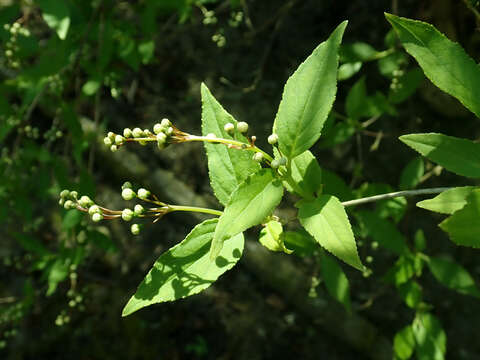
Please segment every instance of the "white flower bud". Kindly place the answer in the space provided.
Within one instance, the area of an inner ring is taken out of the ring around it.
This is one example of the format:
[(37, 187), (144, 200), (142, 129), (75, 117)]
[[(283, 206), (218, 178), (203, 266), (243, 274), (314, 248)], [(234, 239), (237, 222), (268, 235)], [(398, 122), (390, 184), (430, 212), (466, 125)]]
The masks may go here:
[(93, 216), (93, 214), (97, 213), (101, 213), (101, 210), (99, 206), (97, 205), (92, 205), (88, 210), (89, 215)]
[(75, 205), (73, 201), (69, 200), (68, 200), (64, 202), (64, 208), (67, 210), (75, 208)]
[(137, 216), (142, 215), (145, 210), (143, 206), (139, 204), (136, 204), (134, 208), (134, 215)]
[(126, 188), (122, 190), (122, 198), (125, 200), (130, 200), (134, 198), (135, 196), (135, 192), (133, 190), (129, 188)]
[(263, 154), (259, 152), (256, 152), (253, 156), (253, 160), (257, 162), (262, 162), (263, 158)]
[(156, 135), (157, 142), (161, 143), (165, 143), (167, 138), (167, 135), (162, 132), (161, 132)]
[(271, 166), (273, 169), (277, 169), (280, 165), (278, 160), (276, 159), (275, 159), (271, 162)]
[(64, 197), (63, 199), (62, 197), (59, 201), (59, 205), (62, 206), (64, 205), (65, 201)]
[(132, 184), (128, 181), (124, 182), (121, 188), (123, 189), (121, 190), (127, 189), (125, 188), (130, 188), (130, 189), (132, 188)]
[(134, 212), (130, 209), (126, 208), (122, 211), (122, 219), (125, 221), (131, 221), (134, 216)]
[(78, 192), (76, 191), (71, 191), (69, 195), (70, 197), (71, 198), (76, 200), (78, 196)]
[(163, 128), (161, 124), (159, 123), (158, 123), (154, 125), (153, 130), (155, 134), (158, 134), (162, 132)]
[(165, 133), (167, 136), (171, 136), (172, 135), (174, 131), (173, 127), (167, 127), (165, 131)]
[(70, 195), (70, 191), (65, 189), (66, 190), (62, 190), (60, 193), (60, 197), (62, 198), (66, 198)]
[(141, 229), (140, 230), (140, 225), (138, 224), (132, 224), (131, 227), (131, 232), (133, 235), (137, 235), (139, 234)]
[(81, 197), (78, 202), (80, 206), (86, 208), (93, 204), (93, 201), (87, 196), (85, 195)]
[(171, 123), (169, 119), (165, 118), (163, 118), (161, 122), (161, 126), (164, 128), (169, 128), (167, 127), (171, 126)]
[(157, 142), (157, 148), (160, 150), (162, 150), (166, 148), (166, 143), (164, 142)]
[(107, 137), (108, 137), (113, 141), (115, 137), (115, 134), (114, 133), (110, 131), (110, 132), (107, 133)]
[(287, 163), (287, 159), (284, 157), (283, 157), (279, 159), (279, 165), (281, 166), (285, 166)]
[(247, 132), (249, 127), (248, 123), (244, 122), (239, 122), (237, 125), (237, 130), (241, 133), (245, 133)]
[(148, 136), (152, 134), (150, 130), (149, 129), (145, 129), (143, 130), (144, 136)]
[(111, 145), (110, 149), (112, 152), (116, 152), (118, 149), (117, 145)]
[(148, 198), (150, 194), (150, 191), (147, 190), (143, 188), (140, 188), (137, 193), (137, 195), (140, 199), (144, 200)]
[(138, 138), (143, 137), (143, 131), (139, 128), (134, 128), (132, 132), (134, 138)]
[(226, 123), (228, 124), (225, 124), (224, 129), (227, 133), (234, 133), (232, 132), (236, 129), (235, 128), (234, 124), (230, 123)]
[(103, 219), (103, 215), (99, 213), (94, 213), (92, 216), (92, 221), (97, 222), (101, 221)]
[(277, 143), (278, 141), (278, 135), (276, 134), (272, 134), (268, 136), (267, 140), (269, 144), (273, 145)]
[(132, 130), (130, 128), (126, 128), (123, 130), (123, 134), (125, 138), (129, 138), (133, 136)]
[(120, 135), (116, 135), (115, 138), (115, 144), (117, 145), (121, 145), (124, 141), (124, 137)]
[(112, 145), (112, 141), (109, 137), (105, 137), (103, 140), (104, 144), (107, 146), (108, 146)]

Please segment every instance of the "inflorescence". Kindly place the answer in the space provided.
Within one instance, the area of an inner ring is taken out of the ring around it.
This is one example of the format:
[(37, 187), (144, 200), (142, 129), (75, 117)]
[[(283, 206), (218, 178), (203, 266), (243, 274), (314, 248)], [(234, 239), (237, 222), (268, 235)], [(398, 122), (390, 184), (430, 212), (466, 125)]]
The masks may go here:
[[(287, 159), (282, 156), (275, 159), (255, 145), (256, 136), (246, 136), (250, 126), (246, 122), (226, 123), (223, 130), (233, 138), (220, 138), (212, 133), (203, 136), (191, 135), (176, 128), (168, 119), (164, 118), (161, 122), (154, 125), (152, 130), (136, 128), (125, 128), (122, 135), (109, 132), (103, 141), (113, 152), (128, 142), (137, 142), (144, 146), (149, 142), (156, 142), (159, 149), (163, 149), (173, 143), (196, 141), (208, 142), (215, 144), (222, 144), (232, 149), (244, 150), (253, 152), (253, 160), (259, 163), (264, 162), (273, 169), (278, 171), (280, 167), (287, 165)], [(127, 201), (137, 198), (154, 206), (145, 209), (141, 204), (134, 205), (133, 209), (113, 210), (100, 206), (86, 195), (81, 196), (75, 191), (63, 190), (60, 194), (59, 204), (66, 209), (76, 209), (88, 213), (93, 221), (120, 219), (129, 222), (137, 218), (154, 218), (153, 222), (157, 221), (167, 213), (175, 211), (188, 211), (205, 213), (219, 216), (223, 213), (217, 210), (187, 206), (171, 205), (162, 202), (147, 189), (141, 188), (134, 191), (131, 182), (125, 182), (122, 186), (122, 198)], [(131, 226), (131, 233), (135, 235), (140, 233), (142, 225), (134, 222)], [(276, 146), (278, 139), (278, 135), (272, 133), (267, 140), (269, 144)], [(246, 138), (247, 142), (237, 140), (236, 131), (240, 134), (242, 139)]]

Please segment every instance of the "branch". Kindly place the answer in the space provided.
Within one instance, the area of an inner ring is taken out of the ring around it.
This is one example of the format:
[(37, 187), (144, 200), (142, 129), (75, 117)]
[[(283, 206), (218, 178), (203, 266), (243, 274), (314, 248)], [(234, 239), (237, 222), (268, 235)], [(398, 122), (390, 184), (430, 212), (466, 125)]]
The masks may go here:
[(369, 197), (363, 198), (342, 202), (342, 205), (346, 207), (349, 206), (353, 206), (371, 202), (374, 202), (387, 199), (399, 197), (407, 197), (419, 195), (432, 194), (437, 194), (450, 189), (453, 189), (453, 187), (442, 187), (438, 188), (434, 188), (414, 190), (409, 190), (389, 193), (377, 195)]

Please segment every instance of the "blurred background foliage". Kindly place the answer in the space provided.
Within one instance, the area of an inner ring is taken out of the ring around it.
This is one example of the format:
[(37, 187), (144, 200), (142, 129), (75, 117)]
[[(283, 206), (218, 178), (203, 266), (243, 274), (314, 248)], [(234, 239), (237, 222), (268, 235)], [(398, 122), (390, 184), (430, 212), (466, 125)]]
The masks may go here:
[[(5, 359), (153, 359), (293, 359), (344, 359), (379, 358), (374, 346), (360, 353), (345, 336), (328, 330), (336, 321), (317, 321), (302, 304), (271, 284), (269, 269), (260, 270), (245, 260), (204, 293), (182, 301), (153, 306), (125, 319), (119, 316), (124, 305), (159, 254), (184, 238), (197, 219), (176, 213), (149, 227), (140, 237), (133, 237), (124, 223), (94, 224), (80, 212), (63, 210), (58, 204), (58, 193), (64, 188), (74, 189), (112, 208), (123, 208), (119, 188), (126, 179), (150, 188), (163, 200), (183, 204), (217, 206), (209, 186), (205, 155), (201, 144), (174, 145), (161, 152), (149, 147), (130, 147), (111, 154), (100, 143), (107, 129), (120, 133), (124, 127), (150, 128), (160, 119), (167, 116), (179, 129), (200, 134), (200, 82), (206, 82), (218, 100), (240, 121), (248, 121), (260, 145), (265, 145), (286, 79), (304, 59), (342, 20), (349, 19), (342, 49), (337, 99), (320, 141), (312, 149), (324, 170), (325, 191), (345, 200), (404, 188), (472, 185), (419, 158), (396, 139), (404, 133), (437, 131), (474, 140), (480, 133), (475, 117), (424, 79), (423, 73), (399, 46), (383, 15), (384, 11), (432, 23), (452, 40), (458, 41), (475, 60), (480, 52), (479, 12), (477, 1), (431, 0), (381, 0), (361, 1), (147, 0), (127, 1), (99, 0), (0, 0), (0, 237), (0, 356)], [(480, 351), (474, 326), (480, 322), (478, 299), (448, 290), (417, 262), (416, 252), (445, 257), (465, 267), (478, 284), (480, 273), (477, 252), (454, 246), (436, 226), (440, 217), (415, 208), (414, 201), (400, 199), (352, 210), (361, 257), (367, 261), (373, 271), (362, 274), (344, 267), (350, 282), (350, 296), (336, 296), (348, 309), (368, 320), (391, 345), (395, 334), (412, 320), (420, 306), (431, 308), (448, 334), (448, 359), (476, 359)], [(298, 296), (313, 298), (320, 309), (333, 294), (322, 266), (329, 263), (321, 253), (292, 259), (311, 288)], [(291, 217), (293, 197), (277, 213), (284, 219)], [(414, 271), (419, 282), (402, 281), (402, 273)], [(362, 338), (362, 332), (352, 328), (353, 337)], [(274, 257), (278, 262), (287, 261), (282, 255)], [(410, 250), (398, 247), (398, 240)]]

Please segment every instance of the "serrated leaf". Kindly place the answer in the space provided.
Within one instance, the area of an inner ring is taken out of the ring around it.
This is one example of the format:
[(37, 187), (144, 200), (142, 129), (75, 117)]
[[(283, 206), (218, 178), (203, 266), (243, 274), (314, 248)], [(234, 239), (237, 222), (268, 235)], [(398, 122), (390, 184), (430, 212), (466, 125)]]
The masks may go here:
[(444, 258), (436, 257), (431, 257), (427, 263), (430, 270), (436, 279), (438, 281), (445, 286), (460, 293), (470, 295), (476, 297), (480, 297), (480, 291), (477, 287), (473, 278), (465, 268), (456, 262)]
[[(217, 144), (205, 143), (208, 160), (209, 175), (211, 185), (218, 200), (224, 205), (226, 205), (231, 194), (247, 177), (260, 169), (260, 165), (252, 159), (252, 153), (248, 151), (244, 151), (236, 149), (230, 149), (222, 144)], [(230, 123), (236, 125), (237, 121), (229, 114), (213, 96), (205, 84), (202, 83), (201, 87), (202, 101), (202, 134), (205, 136), (210, 133), (214, 134), (218, 137), (232, 139), (231, 135), (227, 133), (224, 129), (225, 124)], [(242, 135), (237, 133), (235, 139), (247, 143), (247, 139)]]
[(284, 243), (284, 236), (282, 224), (279, 221), (272, 220), (265, 224), (264, 228), (261, 230), (259, 240), (262, 245), (268, 249), (272, 251), (280, 252), (284, 252), (288, 254), (292, 254), (293, 250), (289, 250)]
[(212, 259), (216, 258), (219, 254), (225, 240), (251, 227), (259, 224), (269, 216), (280, 202), (283, 195), (283, 188), (281, 182), (275, 178), (273, 171), (270, 169), (263, 169), (249, 177), (241, 184), (237, 188), (231, 196), (219, 220), (213, 240), (210, 255)]
[(445, 358), (446, 348), (446, 342), (447, 340), (446, 335), (440, 323), (436, 317), (429, 313), (417, 313), (412, 325), (412, 329), (414, 334), (417, 346), (416, 347), (416, 358), (419, 360), (442, 360)]
[(480, 117), (480, 101), (477, 96), (480, 92), (480, 71), (479, 67), (472, 58), (467, 55), (460, 45), (451, 41), (442, 34), (433, 26), (427, 23), (404, 18), (389, 14), (385, 14), (387, 19), (395, 30), (407, 52), (415, 58), (423, 70), (425, 74), (437, 87), (455, 97), (466, 107), (478, 117)]
[(341, 267), (337, 262), (332, 256), (326, 254), (322, 251), (320, 263), (320, 268), (322, 273), (322, 277), (325, 282), (327, 290), (331, 296), (344, 305), (344, 306), (349, 312), (351, 309), (350, 292), (349, 281), (347, 277), (343, 271)]
[(315, 157), (311, 152), (307, 150), (293, 159), (290, 164), (290, 175), (291, 182), (284, 181), (285, 188), (290, 192), (296, 193), (304, 198), (313, 198), (315, 193), (321, 189), (322, 181), (322, 171)]
[(397, 332), (394, 338), (393, 348), (396, 356), (401, 360), (406, 360), (410, 359), (412, 355), (415, 348), (415, 339), (412, 327), (411, 326), (407, 326)]
[(336, 92), (338, 57), (338, 50), (347, 22), (345, 21), (336, 28), (327, 41), (320, 44), (287, 81), (274, 123), (273, 130), (279, 137), (279, 148), (286, 157), (291, 159), (309, 149), (320, 137), (322, 128), (332, 107)]
[(355, 215), (359, 221), (365, 228), (365, 235), (370, 236), (373, 240), (378, 242), (381, 246), (396, 254), (401, 255), (408, 254), (409, 250), (404, 237), (397, 229), (396, 226), (386, 219), (382, 218), (377, 214), (373, 212), (364, 210), (366, 211), (358, 211)]
[(469, 246), (476, 248), (480, 248), (480, 189), (474, 189), (467, 198), (467, 204), (461, 209), (455, 212), (449, 217), (439, 224), (440, 228), (448, 233), (452, 241), (458, 245)]
[(400, 189), (412, 189), (416, 187), (419, 183), (421, 179), (424, 174), (424, 162), (422, 157), (416, 157), (408, 163), (402, 171), (400, 176), (400, 180), (399, 185)]
[(456, 211), (462, 209), (466, 205), (467, 201), (466, 199), (475, 188), (470, 186), (463, 187), (459, 187), (447, 190), (441, 193), (435, 197), (431, 199), (424, 200), (417, 203), (416, 206), (428, 210), (440, 213), (447, 214), (452, 214)]
[(358, 255), (354, 237), (348, 217), (343, 206), (336, 197), (329, 195), (322, 195), (313, 200), (302, 200), (295, 205), (299, 209), (298, 216), (300, 222), (303, 226), (315, 239), (321, 246), (334, 255), (348, 264), (360, 270), (365, 269)]
[(423, 134), (412, 134), (404, 135), (399, 138), (404, 143), (430, 160), (440, 165), (446, 169), (462, 176), (474, 178), (480, 177), (480, 144), (469, 140), (445, 135), (437, 133), (425, 133)]
[(70, 23), (70, 11), (65, 1), (51, 0), (38, 0), (38, 4), (42, 12), (42, 16), (44, 20), (51, 29), (55, 30), (58, 36), (61, 40), (65, 40), (69, 29)]
[(219, 219), (211, 219), (198, 224), (186, 237), (183, 241), (170, 249), (159, 257), (134, 294), (123, 309), (122, 316), (127, 316), (144, 307), (157, 303), (175, 300), (196, 294), (207, 288), (224, 273), (232, 268), (238, 261), (242, 255), (244, 244), (243, 234), (238, 234), (230, 239), (223, 248), (215, 261), (210, 260), (209, 255), (210, 245)]

